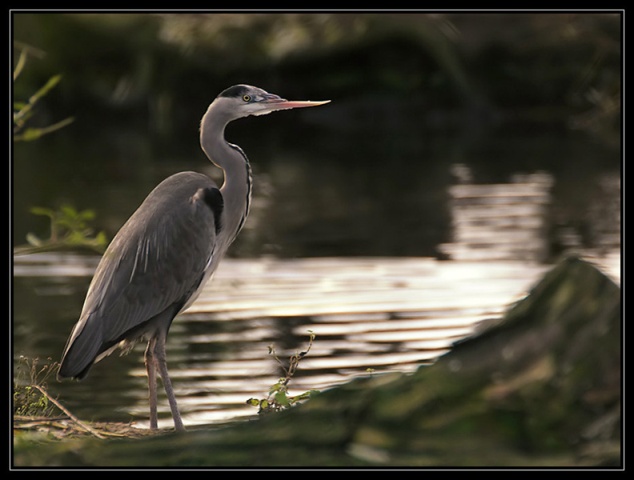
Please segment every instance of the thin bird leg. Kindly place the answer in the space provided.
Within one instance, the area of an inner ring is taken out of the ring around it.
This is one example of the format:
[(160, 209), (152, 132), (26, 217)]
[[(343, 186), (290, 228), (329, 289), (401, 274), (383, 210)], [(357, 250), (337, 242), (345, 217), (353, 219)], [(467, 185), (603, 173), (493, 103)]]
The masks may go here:
[(172, 385), (167, 368), (165, 346), (166, 337), (165, 333), (159, 333), (156, 339), (156, 343), (154, 349), (155, 360), (164, 385), (174, 422), (175, 428), (178, 431), (185, 431), (185, 429), (178, 408)]
[(150, 412), (150, 429), (154, 430), (158, 428), (157, 409), (157, 391), (156, 370), (157, 366), (155, 357), (154, 356), (154, 350), (156, 342), (156, 337), (154, 337), (149, 340), (144, 357), (148, 380)]

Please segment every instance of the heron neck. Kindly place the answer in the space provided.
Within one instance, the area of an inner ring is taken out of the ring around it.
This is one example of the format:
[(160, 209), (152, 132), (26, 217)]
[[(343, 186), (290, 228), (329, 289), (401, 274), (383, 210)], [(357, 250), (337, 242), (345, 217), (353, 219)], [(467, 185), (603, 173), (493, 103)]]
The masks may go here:
[(212, 163), (222, 169), (224, 174), (224, 183), (220, 189), (224, 202), (222, 218), (222, 234), (227, 236), (227, 245), (233, 241), (243, 226), (250, 209), (251, 197), (251, 169), (247, 158), (243, 151), (238, 146), (228, 143), (224, 137), (224, 130), (229, 121), (214, 121), (214, 116), (210, 114), (211, 106), (201, 123), (201, 147)]

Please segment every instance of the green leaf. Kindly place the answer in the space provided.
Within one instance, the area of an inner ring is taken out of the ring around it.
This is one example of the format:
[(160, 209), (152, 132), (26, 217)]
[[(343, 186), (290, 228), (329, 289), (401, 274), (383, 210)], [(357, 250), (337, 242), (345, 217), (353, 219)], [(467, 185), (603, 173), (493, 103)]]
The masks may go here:
[(29, 212), (33, 214), (38, 215), (49, 216), (47, 217), (52, 218), (56, 215), (55, 214), (54, 210), (44, 207), (39, 207), (35, 206), (37, 207), (30, 207)]
[(30, 97), (28, 103), (18, 112), (14, 116), (14, 122), (18, 122), (26, 115), (30, 112), (38, 101), (43, 97), (53, 88), (58, 84), (62, 77), (61, 75), (55, 75), (48, 80), (44, 86), (40, 88), (37, 92)]
[(80, 232), (74, 231), (68, 234), (65, 239), (65, 243), (69, 245), (76, 246), (80, 246), (86, 243), (86, 238), (84, 234)]
[(42, 245), (42, 240), (38, 238), (35, 234), (29, 232), (26, 236), (26, 241), (27, 239), (28, 244), (38, 247)]
[(289, 399), (284, 391), (280, 391), (275, 394), (274, 398), (277, 404), (281, 405), (286, 407), (290, 405)]
[(280, 383), (275, 383), (277, 384), (273, 384), (269, 389), (269, 395), (273, 394), (275, 392), (279, 391), (280, 387), (281, 387)]
[(85, 221), (89, 221), (94, 219), (95, 217), (95, 213), (93, 210), (87, 209), (89, 210), (84, 210), (80, 212), (78, 212), (78, 217), (83, 220)]
[(301, 394), (294, 396), (290, 398), (291, 402), (294, 403), (298, 401), (308, 399), (314, 394), (319, 393), (319, 391), (317, 390), (310, 390)]
[(96, 247), (100, 249), (102, 249), (106, 247), (108, 243), (107, 237), (104, 231), (100, 231), (96, 236), (94, 240), (95, 246)]
[(42, 135), (42, 133), (41, 129), (31, 128), (27, 128), (23, 133), (15, 137), (16, 140), (21, 141), (31, 141), (39, 139)]
[(18, 77), (23, 69), (26, 62), (27, 57), (28, 53), (26, 49), (22, 49), (19, 57), (13, 72), (13, 80), (15, 81)]
[(73, 218), (77, 216), (77, 211), (73, 206), (67, 205), (62, 205), (60, 209), (61, 211), (65, 216), (69, 218)]
[[(33, 141), (45, 135), (60, 129), (68, 125), (74, 121), (74, 118), (70, 117), (49, 126), (41, 128), (28, 128), (21, 134), (14, 134), (14, 141)], [(21, 128), (30, 115), (21, 115), (19, 119), (17, 113), (14, 117), (14, 122)], [(18, 113), (26, 112), (26, 107), (22, 110)]]

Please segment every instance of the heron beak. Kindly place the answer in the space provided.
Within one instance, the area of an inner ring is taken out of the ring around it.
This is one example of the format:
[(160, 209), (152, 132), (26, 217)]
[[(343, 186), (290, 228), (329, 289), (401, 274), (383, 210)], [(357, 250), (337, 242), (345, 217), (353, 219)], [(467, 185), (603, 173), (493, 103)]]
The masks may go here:
[(278, 100), (280, 101), (275, 102), (271, 102), (275, 107), (275, 109), (283, 109), (302, 108), (307, 107), (318, 106), (329, 103), (331, 100), (319, 101), (290, 101), (283, 99)]
[(331, 100), (321, 101), (289, 101), (274, 95), (269, 96), (258, 103), (264, 107), (263, 111), (256, 113), (256, 115), (269, 113), (274, 111), (298, 108), (310, 107), (323, 105), (329, 103)]

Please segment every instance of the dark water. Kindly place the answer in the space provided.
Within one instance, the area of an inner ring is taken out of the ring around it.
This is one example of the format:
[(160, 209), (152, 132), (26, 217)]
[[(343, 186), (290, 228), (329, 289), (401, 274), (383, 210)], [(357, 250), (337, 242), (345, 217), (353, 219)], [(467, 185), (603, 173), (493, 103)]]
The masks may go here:
[[(552, 176), (552, 201), (547, 220), (549, 254), (559, 254), (570, 235), (576, 236), (582, 247), (598, 246), (598, 221), (619, 223), (609, 202), (618, 201), (620, 189), (609, 185), (620, 177), (620, 153), (579, 132), (503, 122), (454, 122), (445, 127), (434, 125), (432, 119), (409, 109), (379, 108), (383, 103), (373, 100), (376, 112), (344, 100), (310, 111), (284, 112), (261, 118), (246, 118), (229, 126), (226, 137), (243, 148), (251, 160), (254, 173), (253, 207), (248, 223), (229, 254), (235, 257), (270, 255), (286, 258), (309, 256), (436, 256), (439, 245), (453, 240), (449, 187), (456, 182), (455, 165), (465, 165), (473, 183), (508, 183), (515, 175), (545, 172)], [(186, 170), (202, 171), (221, 181), (219, 170), (211, 165), (199, 148), (196, 122), (205, 109), (191, 112), (190, 135), (160, 137), (150, 134), (142, 126), (105, 124), (105, 130), (83, 127), (43, 138), (38, 142), (16, 144), (14, 154), (13, 237), (16, 244), (24, 243), (28, 231), (45, 238), (48, 233), (47, 219), (29, 214), (30, 206), (56, 206), (65, 203), (96, 211), (96, 227), (111, 237), (157, 183), (174, 172)]]
[[(310, 332), (317, 337), (289, 386), (292, 396), (312, 389), (323, 390), (358, 376), (412, 371), (435, 360), (451, 349), (452, 343), (476, 332), (479, 326), (500, 317), (508, 306), (523, 296), (549, 266), (523, 261), (439, 261), (428, 258), (340, 258), (226, 260), (196, 303), (173, 322), (167, 345), (170, 370), (186, 425), (223, 422), (256, 414), (256, 409), (245, 404), (249, 398), (262, 399), (285, 372), (268, 348), (273, 347), (283, 365), (288, 366), (288, 356), (307, 350)], [(47, 254), (18, 259), (15, 266), (13, 339), (14, 369), (18, 378), (28, 379), (21, 357), (38, 358), (41, 365), (58, 360), (72, 324), (76, 321), (97, 258)], [(112, 356), (95, 365), (83, 382), (47, 380), (49, 391), (82, 420), (134, 421), (138, 426), (147, 426), (147, 396), (141, 344), (125, 357)], [(600, 258), (598, 264), (618, 280), (619, 252)], [(172, 425), (166, 400), (161, 394), (160, 426)]]
[[(541, 173), (506, 184), (457, 185), (450, 188), (454, 241), (438, 246), (454, 259), (446, 261), (422, 257), (341, 257), (226, 259), (196, 302), (172, 324), (168, 344), (170, 370), (186, 425), (208, 424), (256, 414), (255, 408), (245, 405), (248, 398), (266, 399), (269, 389), (283, 374), (289, 356), (306, 350), (311, 332), (317, 338), (290, 385), (292, 394), (326, 389), (360, 375), (376, 375), (388, 372), (410, 372), (433, 361), (451, 349), (452, 343), (475, 333), (480, 326), (500, 317), (513, 302), (524, 295), (550, 265), (539, 262), (548, 244), (543, 233), (551, 184), (548, 175)], [(41, 364), (58, 360), (71, 326), (75, 322), (98, 257), (63, 254), (39, 254), (16, 257), (14, 268), (14, 369), (26, 369), (20, 357), (38, 358)], [(48, 381), (49, 388), (74, 413), (84, 419), (133, 421), (140, 426), (146, 426), (147, 398), (142, 357), (143, 346), (138, 346), (128, 357), (106, 359), (93, 368), (88, 378), (81, 383)], [(619, 282), (620, 250), (607, 244), (601, 248), (578, 250)], [(163, 398), (161, 426), (171, 425), (166, 402)], [(282, 365), (269, 351), (273, 347)]]
[[(273, 344), (282, 360), (306, 347), (309, 329), (318, 337), (292, 383), (292, 393), (327, 388), (355, 376), (390, 371), (410, 371), (447, 352), (452, 342), (469, 334), (479, 322), (500, 316), (561, 253), (572, 250), (590, 251), (618, 275), (620, 240), (620, 169), (619, 154), (576, 132), (546, 131), (529, 126), (498, 125), (490, 128), (433, 128), (417, 114), (394, 111), (379, 115), (333, 102), (333, 111), (245, 119), (228, 130), (227, 138), (243, 147), (252, 161), (255, 179), (253, 209), (246, 226), (217, 275), (196, 304), (173, 323), (168, 344), (169, 366), (186, 424), (218, 422), (256, 412), (244, 404), (249, 397), (263, 398), (283, 371), (267, 350)], [(29, 231), (45, 238), (48, 222), (27, 212), (34, 205), (56, 206), (66, 202), (97, 212), (96, 226), (111, 237), (155, 185), (172, 172), (191, 169), (218, 176), (199, 149), (194, 121), (191, 137), (175, 139), (146, 138), (139, 130), (107, 130), (85, 138), (68, 132), (17, 146), (14, 152), (14, 243), (21, 244)], [(54, 256), (18, 258), (14, 267), (12, 332), (14, 368), (22, 368), (20, 356), (58, 361), (70, 330), (79, 315), (96, 257)], [(48, 387), (72, 411), (82, 419), (144, 422), (147, 416), (146, 383), (140, 345), (127, 357), (107, 359), (95, 366), (84, 382), (48, 382)], [(481, 195), (457, 194), (470, 184), (483, 184)], [(165, 398), (161, 399), (161, 425), (170, 425)], [(546, 180), (540, 194), (526, 191), (536, 179)]]
[[(453, 342), (469, 334), (479, 322), (499, 316), (504, 306), (522, 294), (545, 267), (525, 264), (493, 262), (486, 267), (479, 263), (437, 262), (432, 259), (355, 259), (336, 258), (301, 260), (227, 260), (198, 301), (172, 324), (168, 346), (170, 368), (186, 423), (211, 423), (256, 413), (245, 404), (248, 398), (263, 398), (284, 371), (267, 349), (272, 345), (285, 365), (290, 355), (307, 349), (309, 332), (315, 332), (316, 339), (290, 386), (294, 395), (312, 389), (324, 389), (355, 376), (391, 371), (409, 372), (447, 352)], [(58, 360), (69, 330), (75, 321), (89, 281), (94, 259), (44, 255), (36, 258), (39, 264), (17, 261), (14, 303), (14, 358), (17, 367), (24, 369), (19, 357)], [(143, 346), (138, 346), (129, 356), (108, 358), (95, 366), (85, 381), (60, 383), (50, 378), (48, 386), (70, 410), (82, 418), (98, 420), (137, 420), (141, 425), (147, 414), (145, 375), (142, 360)], [(163, 400), (163, 418), (170, 419)]]

